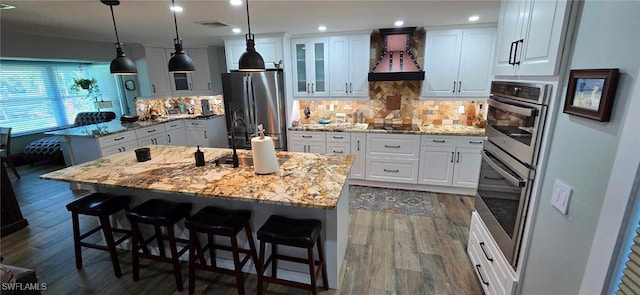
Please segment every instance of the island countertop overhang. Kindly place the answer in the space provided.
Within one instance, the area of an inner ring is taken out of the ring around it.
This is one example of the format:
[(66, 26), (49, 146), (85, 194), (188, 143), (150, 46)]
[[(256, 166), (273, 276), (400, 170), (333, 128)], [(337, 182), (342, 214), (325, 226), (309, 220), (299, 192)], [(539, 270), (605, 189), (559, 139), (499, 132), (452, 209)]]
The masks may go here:
[[(45, 179), (109, 187), (127, 188), (208, 198), (215, 198), (332, 210), (335, 209), (355, 158), (351, 155), (344, 156), (285, 152), (277, 152), (278, 157), (285, 157), (289, 159), (281, 165), (278, 173), (266, 175), (256, 175), (251, 166), (242, 166), (236, 168), (223, 164), (215, 167), (213, 160), (230, 153), (231, 149), (200, 148), (205, 154), (206, 166), (196, 167), (194, 157), (195, 147), (186, 147), (153, 145), (148, 146), (151, 150), (151, 160), (137, 163), (134, 151), (121, 153), (48, 173), (39, 177)], [(251, 152), (247, 150), (240, 150), (237, 154), (250, 156)]]

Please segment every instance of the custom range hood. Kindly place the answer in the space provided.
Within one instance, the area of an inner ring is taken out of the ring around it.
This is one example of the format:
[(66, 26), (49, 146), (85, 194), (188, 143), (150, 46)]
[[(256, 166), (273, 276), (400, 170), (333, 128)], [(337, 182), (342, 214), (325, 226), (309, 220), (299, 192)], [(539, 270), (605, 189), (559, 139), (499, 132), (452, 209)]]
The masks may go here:
[(411, 53), (410, 38), (417, 27), (408, 27), (404, 28), (380, 29), (380, 33), (384, 39), (384, 45), (379, 58), (376, 62), (374, 67), (368, 76), (368, 81), (409, 81), (424, 80), (425, 76), (425, 72), (420, 67), (417, 63), (415, 56)]

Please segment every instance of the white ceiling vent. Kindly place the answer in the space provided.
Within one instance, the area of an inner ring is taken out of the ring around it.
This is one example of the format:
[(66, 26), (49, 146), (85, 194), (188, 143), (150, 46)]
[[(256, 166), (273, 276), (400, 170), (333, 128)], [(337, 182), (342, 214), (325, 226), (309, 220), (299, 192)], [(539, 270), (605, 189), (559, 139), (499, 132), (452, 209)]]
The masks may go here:
[(204, 21), (194, 22), (208, 27), (214, 28), (218, 28), (229, 27), (230, 25), (217, 20), (212, 20), (210, 21)]

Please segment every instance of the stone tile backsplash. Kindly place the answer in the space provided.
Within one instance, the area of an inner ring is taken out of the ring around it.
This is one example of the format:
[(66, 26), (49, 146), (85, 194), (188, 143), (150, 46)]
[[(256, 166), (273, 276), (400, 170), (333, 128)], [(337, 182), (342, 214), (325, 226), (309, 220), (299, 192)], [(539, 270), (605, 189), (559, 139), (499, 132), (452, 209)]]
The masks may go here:
[(135, 98), (136, 114), (142, 118), (149, 117), (151, 111), (155, 111), (160, 115), (167, 115), (169, 109), (177, 109), (182, 114), (188, 114), (190, 108), (193, 110), (193, 114), (198, 115), (202, 115), (201, 104), (200, 100), (209, 99), (211, 108), (216, 115), (225, 114), (223, 96), (221, 95), (217, 95), (215, 96), (193, 96), (177, 97), (155, 98)]

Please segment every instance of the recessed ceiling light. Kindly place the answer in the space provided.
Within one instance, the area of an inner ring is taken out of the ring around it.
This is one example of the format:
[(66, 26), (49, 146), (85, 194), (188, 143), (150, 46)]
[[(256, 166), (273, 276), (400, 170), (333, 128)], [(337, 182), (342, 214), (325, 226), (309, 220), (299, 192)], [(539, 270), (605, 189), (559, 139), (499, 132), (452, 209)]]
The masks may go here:
[(177, 12), (182, 12), (183, 10), (184, 9), (180, 6), (174, 5), (175, 6), (171, 6), (170, 9), (171, 10)]
[(326, 31), (327, 27), (323, 25), (320, 25), (318, 28), (319, 31)]
[(0, 4), (0, 9), (2, 10), (6, 10), (15, 9), (16, 7), (12, 5), (4, 4)]
[(232, 31), (234, 33), (241, 33), (241, 29), (239, 28), (233, 28)]
[(479, 16), (475, 15), (474, 16), (470, 16), (468, 19), (469, 21), (474, 22), (479, 20), (480, 18)]
[(231, 5), (238, 6), (242, 5), (243, 4), (242, 0), (231, 0), (229, 1)]
[(398, 21), (395, 21), (394, 25), (398, 27), (404, 25), (404, 21), (400, 20), (396, 20)]

